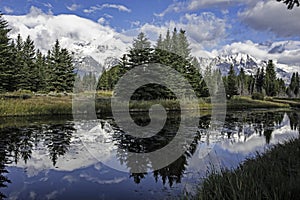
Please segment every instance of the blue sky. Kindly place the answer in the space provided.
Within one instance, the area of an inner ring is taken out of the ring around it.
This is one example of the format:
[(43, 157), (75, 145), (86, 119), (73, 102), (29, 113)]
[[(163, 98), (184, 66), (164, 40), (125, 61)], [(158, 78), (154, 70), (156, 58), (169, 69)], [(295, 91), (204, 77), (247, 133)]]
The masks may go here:
[(286, 9), (285, 5), (274, 0), (201, 0), (132, 0), (101, 1), (91, 0), (50, 0), (46, 1), (36, 0), (0, 0), (0, 9), (4, 14), (13, 15), (23, 15), (27, 14), (32, 6), (40, 9), (46, 13), (50, 13), (54, 15), (65, 14), (74, 14), (94, 21), (110, 27), (119, 32), (129, 32), (133, 29), (140, 29), (151, 35), (151, 31), (155, 31), (171, 29), (175, 26), (188, 30), (190, 38), (200, 43), (207, 49), (211, 49), (235, 42), (250, 40), (255, 43), (263, 43), (269, 41), (292, 40), (299, 40), (300, 29), (298, 20), (300, 16), (300, 8), (296, 8), (291, 11)]

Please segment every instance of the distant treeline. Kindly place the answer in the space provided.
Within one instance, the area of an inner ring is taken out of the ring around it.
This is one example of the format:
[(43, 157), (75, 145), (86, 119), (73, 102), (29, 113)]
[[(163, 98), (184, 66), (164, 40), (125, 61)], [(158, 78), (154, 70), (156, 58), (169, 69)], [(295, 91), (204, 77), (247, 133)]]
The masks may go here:
[[(192, 86), (198, 97), (207, 97), (216, 94), (220, 88), (221, 83), (224, 85), (227, 96), (230, 99), (233, 95), (251, 96), (255, 99), (264, 99), (264, 96), (281, 96), (298, 97), (299, 93), (299, 77), (298, 73), (294, 73), (292, 77), (291, 82), (287, 88), (283, 79), (277, 77), (274, 64), (272, 60), (268, 61), (266, 68), (257, 69), (256, 74), (247, 75), (242, 67), (238, 74), (231, 65), (227, 76), (222, 76), (220, 70), (213, 69), (213, 66), (208, 66), (204, 71), (200, 71), (201, 67), (196, 58), (191, 57), (191, 49), (184, 30), (179, 31), (175, 28), (172, 34), (168, 31), (164, 38), (160, 35), (154, 47), (151, 47), (150, 42), (144, 33), (140, 33), (133, 42), (132, 47), (129, 52), (121, 57), (119, 64), (107, 70), (105, 70), (99, 80), (97, 90), (113, 90), (119, 79), (129, 70), (138, 65), (150, 63), (158, 63), (170, 66), (183, 75), (189, 82)], [(139, 99), (144, 98), (148, 99), (163, 98), (174, 98), (174, 95), (169, 91), (157, 85), (148, 85), (137, 90), (132, 99)]]
[[(277, 77), (274, 63), (270, 60), (265, 68), (257, 69), (256, 74), (246, 75), (243, 68), (237, 73), (231, 65), (227, 76), (222, 76), (220, 70), (215, 70), (212, 66), (208, 66), (204, 71), (200, 71), (201, 67), (196, 58), (192, 57), (190, 45), (187, 39), (185, 30), (180, 29), (179, 32), (176, 28), (171, 32), (168, 30), (165, 36), (160, 35), (156, 43), (153, 47), (145, 34), (141, 32), (133, 41), (132, 46), (127, 53), (120, 57), (119, 64), (103, 72), (97, 84), (97, 77), (92, 73), (86, 73), (83, 77), (75, 76), (72, 54), (66, 48), (61, 48), (58, 40), (45, 56), (36, 48), (29, 35), (24, 41), (19, 34), (16, 40), (9, 38), (8, 34), (10, 30), (7, 23), (0, 13), (0, 92), (8, 92), (20, 90), (27, 90), (35, 92), (48, 92), (52, 91), (61, 92), (73, 92), (75, 78), (77, 84), (75, 88), (80, 91), (91, 90), (96, 88), (99, 90), (113, 90), (120, 78), (127, 72), (136, 66), (157, 63), (171, 67), (182, 75), (190, 84), (198, 97), (207, 97), (215, 94), (223, 83), (228, 99), (235, 95), (246, 95), (251, 96), (256, 99), (262, 99), (266, 96), (280, 96), (299, 97), (300, 79), (298, 73), (294, 73), (288, 87), (282, 79)], [(157, 84), (148, 84), (137, 89), (132, 98), (138, 100), (142, 99), (146, 100), (159, 99), (172, 99), (176, 98), (174, 93), (170, 90)], [(190, 93), (184, 88), (177, 83), (173, 83), (181, 90), (183, 96), (189, 97)], [(172, 80), (172, 74), (167, 74), (166, 79)], [(146, 68), (144, 73), (149, 73)]]
[(72, 92), (75, 75), (74, 70), (74, 66), (72, 61), (72, 57), (68, 50), (60, 47), (58, 39), (50, 51), (48, 51), (47, 55), (43, 55), (40, 50), (36, 50), (33, 42), (29, 35), (24, 41), (19, 34), (16, 40), (9, 38), (8, 34), (10, 30), (7, 23), (0, 13), (0, 92), (9, 92), (19, 90), (27, 90), (35, 92), (48, 92), (52, 91), (61, 92)]

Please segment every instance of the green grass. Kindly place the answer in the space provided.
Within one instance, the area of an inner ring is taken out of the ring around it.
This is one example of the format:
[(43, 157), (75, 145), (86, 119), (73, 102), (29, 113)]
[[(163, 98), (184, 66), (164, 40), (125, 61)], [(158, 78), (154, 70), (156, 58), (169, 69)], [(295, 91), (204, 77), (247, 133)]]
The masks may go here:
[(279, 102), (275, 102), (267, 100), (254, 100), (249, 97), (243, 97), (237, 96), (227, 101), (227, 109), (234, 110), (239, 109), (239, 110), (243, 109), (260, 108), (267, 108), (265, 109), (272, 108), (287, 108), (291, 106), (289, 104), (284, 102), (285, 101)]
[(220, 173), (216, 172), (212, 172), (203, 182), (195, 198), (196, 199), (206, 200), (215, 199), (228, 199), (232, 200), (236, 199), (240, 200), (249, 199), (268, 199), (272, 200), (281, 199), (298, 199), (300, 195), (300, 139), (295, 139), (284, 144), (279, 144), (263, 154), (259, 154), (254, 158), (247, 160), (234, 170), (226, 169), (222, 170)]
[[(0, 116), (19, 116), (42, 115), (72, 115), (72, 95), (67, 96), (60, 94), (49, 96), (43, 95), (39, 96), (29, 92), (16, 92), (10, 93), (0, 94)], [(232, 99), (227, 101), (227, 109), (232, 110), (239, 110), (255, 108), (290, 108), (292, 103), (287, 100), (269, 99), (264, 101), (258, 100), (254, 100), (249, 97), (233, 97)], [(161, 99), (163, 100), (143, 101), (130, 101), (130, 107), (131, 111), (147, 111), (153, 104), (162, 104), (166, 109), (171, 111), (175, 110), (179, 110), (178, 101), (169, 99)], [(112, 96), (112, 91), (97, 91), (95, 97), (96, 113), (111, 113), (110, 97)], [(198, 100), (198, 104), (191, 104), (188, 100), (184, 100), (185, 107), (181, 108), (181, 110), (193, 110), (198, 106), (201, 111), (210, 111), (212, 108), (209, 98), (202, 98)], [(81, 94), (83, 97), (88, 96), (94, 97), (94, 93), (86, 92)], [(119, 111), (124, 111), (121, 106), (121, 102)]]
[(6, 99), (0, 99), (0, 116), (22, 116), (43, 115), (68, 115), (72, 114), (72, 97), (70, 96), (51, 97), (47, 96), (32, 96), (31, 98), (27, 99), (18, 98)]
[(296, 108), (300, 108), (300, 99), (296, 98), (290, 98), (292, 99), (286, 98), (272, 98), (270, 101), (278, 103), (286, 103), (290, 105), (290, 107)]

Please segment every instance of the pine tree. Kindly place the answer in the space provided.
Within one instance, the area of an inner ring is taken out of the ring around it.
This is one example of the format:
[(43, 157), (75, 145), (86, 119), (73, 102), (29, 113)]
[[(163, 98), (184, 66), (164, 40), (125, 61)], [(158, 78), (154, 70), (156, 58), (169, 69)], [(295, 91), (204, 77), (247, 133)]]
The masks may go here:
[(300, 81), (299, 75), (298, 72), (297, 73), (293, 73), (292, 76), (291, 81), (288, 87), (287, 92), (288, 96), (293, 97), (297, 97), (299, 93)]
[(177, 44), (178, 46), (176, 54), (177, 54), (183, 58), (185, 59), (189, 59), (190, 58), (191, 50), (189, 47), (190, 45), (186, 37), (185, 32), (184, 30), (180, 29), (180, 31), (177, 37)]
[(177, 54), (178, 54), (179, 50), (178, 39), (177, 31), (176, 27), (175, 27), (172, 34), (171, 45), (171, 49), (170, 49), (172, 53)]
[(49, 91), (64, 92), (71, 92), (73, 88), (75, 79), (74, 67), (72, 63), (72, 57), (67, 50), (68, 49), (61, 49), (58, 39), (50, 52), (48, 53), (47, 60), (47, 72), (49, 72), (47, 80), (47, 86)]
[(61, 50), (60, 54), (60, 58), (62, 63), (64, 74), (63, 73), (64, 79), (64, 81), (65, 87), (63, 91), (69, 92), (73, 92), (72, 91), (74, 87), (75, 75), (74, 70), (74, 66), (72, 62), (72, 57), (68, 50), (64, 48), (64, 49)]
[(162, 36), (162, 34), (160, 34), (156, 44), (155, 49), (158, 49), (163, 50), (164, 48)]
[(33, 91), (37, 91), (37, 88), (36, 88), (38, 80), (38, 71), (35, 64), (35, 47), (33, 42), (30, 37), (29, 35), (24, 42), (23, 44), (22, 55), (22, 60), (23, 66), (21, 72), (22, 72), (22, 76), (20, 81), (20, 85), (19, 85), (21, 89), (29, 90)]
[(41, 50), (37, 50), (36, 55), (35, 63), (37, 71), (37, 75), (36, 88), (37, 91), (45, 91), (46, 89), (46, 57), (39, 51)]
[(265, 77), (264, 68), (260, 69), (262, 70), (258, 69), (257, 73), (255, 77), (255, 82), (256, 92), (261, 93), (263, 92), (264, 81)]
[(167, 30), (166, 36), (163, 42), (163, 50), (167, 51), (171, 51), (172, 43), (171, 39), (170, 32), (171, 31)]
[(269, 60), (266, 69), (266, 73), (264, 81), (264, 87), (266, 94), (266, 95), (271, 96), (275, 96), (277, 92), (277, 88), (276, 81), (277, 80), (276, 76), (275, 67), (272, 60)]
[(248, 92), (251, 96), (253, 94), (255, 86), (255, 78), (252, 74), (248, 77), (247, 82), (248, 88)]
[(132, 48), (131, 48), (129, 53), (128, 55), (129, 59), (129, 63), (131, 66), (131, 67), (144, 64), (147, 63), (149, 63), (151, 59), (151, 43), (143, 32), (141, 32), (137, 37), (137, 38), (133, 40)]
[(8, 91), (12, 91), (16, 88), (14, 88), (15, 82), (15, 68), (13, 67), (12, 54), (12, 47), (10, 43), (10, 39), (8, 36), (8, 34), (10, 30), (8, 27), (8, 23), (3, 18), (2, 14), (0, 12), (0, 92)]
[(240, 95), (244, 95), (245, 93), (245, 88), (247, 88), (246, 77), (246, 75), (244, 71), (244, 68), (241, 68), (240, 72), (237, 79), (238, 79), (238, 81), (239, 91)]
[(230, 67), (230, 68), (227, 79), (226, 80), (226, 85), (225, 90), (226, 88), (226, 94), (228, 99), (231, 99), (232, 96), (237, 95), (238, 95), (237, 80), (237, 78), (232, 64)]

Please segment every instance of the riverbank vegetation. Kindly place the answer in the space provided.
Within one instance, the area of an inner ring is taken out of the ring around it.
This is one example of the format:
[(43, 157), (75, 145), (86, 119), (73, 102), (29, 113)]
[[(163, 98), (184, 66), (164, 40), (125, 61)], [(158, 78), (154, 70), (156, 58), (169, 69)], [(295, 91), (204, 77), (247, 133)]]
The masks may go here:
[[(10, 30), (8, 24), (0, 14), (0, 33), (1, 37), (0, 66), (0, 116), (31, 115), (53, 115), (72, 114), (72, 100), (73, 92), (87, 94), (97, 90), (95, 97), (96, 112), (110, 112), (110, 100), (117, 83), (123, 75), (139, 65), (145, 65), (145, 73), (158, 73), (147, 70), (147, 66), (152, 63), (156, 63), (167, 66), (175, 70), (189, 83), (199, 100), (199, 108), (205, 110), (211, 110), (210, 97), (220, 93), (223, 87), (226, 93), (228, 109), (270, 108), (287, 107), (300, 107), (297, 100), (299, 96), (300, 80), (298, 73), (294, 73), (288, 86), (282, 79), (277, 77), (273, 61), (269, 60), (266, 66), (256, 70), (256, 75), (246, 74), (243, 68), (239, 69), (229, 65), (229, 73), (221, 74), (220, 70), (210, 65), (203, 69), (196, 58), (192, 56), (190, 46), (184, 29), (168, 31), (165, 36), (160, 35), (154, 47), (144, 33), (140, 33), (133, 41), (132, 46), (127, 53), (121, 56), (118, 64), (105, 69), (100, 77), (96, 77), (94, 73), (90, 72), (82, 75), (76, 74), (72, 54), (67, 49), (61, 48), (58, 40), (45, 56), (35, 46), (29, 35), (24, 41), (20, 35), (14, 40), (8, 37)], [(158, 103), (166, 106), (167, 110), (179, 110), (177, 96), (169, 88), (153, 83), (138, 88), (131, 97), (130, 110), (135, 111), (145, 111), (152, 105)], [(184, 86), (172, 81), (172, 74), (166, 74), (166, 78), (173, 87), (177, 88), (182, 98), (188, 101), (191, 93)], [(197, 105), (189, 105), (187, 109), (193, 109)], [(123, 92), (128, 92), (123, 89), (118, 95)]]
[(259, 154), (255, 157), (247, 160), (234, 170), (224, 169), (220, 172), (213, 171), (202, 183), (197, 195), (196, 194), (195, 199), (207, 200), (214, 199), (238, 199), (242, 200), (251, 199), (297, 199), (300, 195), (300, 158), (299, 160), (300, 152), (300, 139), (294, 139), (294, 140), (281, 144), (277, 145), (263, 154)]

